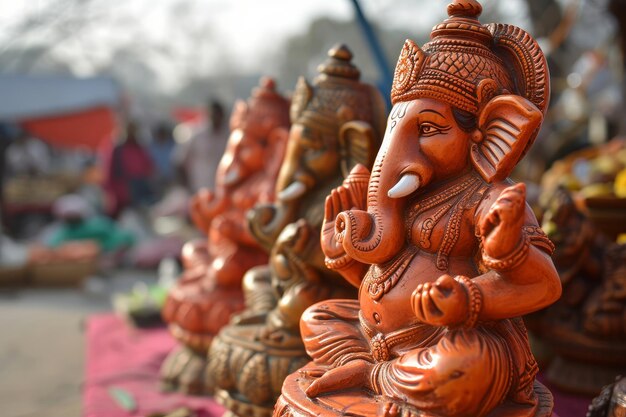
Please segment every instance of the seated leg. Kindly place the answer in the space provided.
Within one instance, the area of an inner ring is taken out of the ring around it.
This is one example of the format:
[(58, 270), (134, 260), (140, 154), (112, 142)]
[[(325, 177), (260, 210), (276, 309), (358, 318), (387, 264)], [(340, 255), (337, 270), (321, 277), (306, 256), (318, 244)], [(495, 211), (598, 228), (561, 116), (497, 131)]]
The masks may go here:
[(373, 362), (368, 342), (360, 330), (358, 314), (359, 310), (358, 300), (329, 300), (314, 305), (308, 308), (301, 317), (300, 326), (302, 338), (306, 351), (317, 365), (340, 366), (349, 360), (362, 359)]
[[(377, 393), (407, 403), (414, 408), (443, 416), (485, 416), (498, 405), (508, 401), (523, 410), (520, 416), (534, 415), (538, 403), (533, 388), (535, 362), (527, 347), (527, 340), (512, 321), (504, 321), (493, 325), (487, 325), (472, 329), (457, 329), (448, 331), (433, 346), (413, 350), (392, 361), (382, 363), (375, 378)], [(520, 374), (530, 376), (529, 378), (520, 378)]]

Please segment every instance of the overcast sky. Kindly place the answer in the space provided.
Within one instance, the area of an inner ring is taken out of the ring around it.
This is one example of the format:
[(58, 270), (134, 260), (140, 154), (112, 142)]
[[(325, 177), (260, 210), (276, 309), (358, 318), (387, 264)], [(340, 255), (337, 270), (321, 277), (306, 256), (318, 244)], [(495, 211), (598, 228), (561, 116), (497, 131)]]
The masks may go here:
[[(172, 27), (172, 15), (177, 13), (192, 25), (205, 32), (199, 34), (197, 48), (202, 50), (214, 48), (218, 56), (236, 64), (239, 71), (253, 73), (263, 68), (262, 58), (275, 53), (289, 36), (305, 32), (311, 21), (320, 16), (325, 16), (341, 20), (351, 20), (354, 14), (352, 1), (346, 0), (90, 0), (97, 10), (109, 19), (133, 17), (132, 21), (124, 26), (113, 29), (107, 24), (99, 24), (97, 17), (91, 26), (85, 29), (77, 36), (68, 36), (65, 41), (55, 46), (55, 52), (72, 63), (72, 68), (78, 75), (91, 75), (99, 63), (106, 62), (115, 46), (134, 38), (155, 41), (145, 43), (168, 45), (173, 48), (189, 48), (189, 37), (181, 37), (178, 28)], [(429, 28), (443, 18), (448, 0), (360, 0), (366, 14), (372, 20), (383, 22), (391, 28), (406, 29), (408, 33), (415, 33), (421, 28)], [(31, 33), (29, 37), (14, 36), (10, 30), (27, 16), (36, 16), (44, 13), (52, 2), (63, 3), (59, 0), (0, 0), (0, 52), (16, 42), (26, 45), (41, 43), (50, 35), (45, 26)], [(484, 0), (484, 4), (497, 4), (510, 23), (523, 24), (523, 0), (510, 0), (504, 1)], [(83, 0), (67, 1), (64, 10), (55, 10), (59, 15), (77, 13)], [(201, 38), (210, 39), (210, 43), (202, 43)]]
[[(351, 19), (353, 15), (352, 1), (347, 0), (193, 0), (185, 2), (180, 0), (107, 0), (103, 2), (118, 15), (137, 15), (137, 25), (143, 27), (146, 33), (157, 38), (169, 36), (163, 29), (168, 13), (183, 3), (192, 4), (193, 12), (209, 26), (211, 31), (219, 39), (231, 46), (238, 60), (247, 64), (254, 62), (260, 52), (270, 48), (292, 34), (303, 32), (311, 21), (320, 16), (327, 16), (343, 20)], [(449, 0), (395, 0), (360, 0), (368, 17), (387, 23), (391, 26), (400, 28), (429, 26), (445, 15), (445, 7)], [(0, 37), (14, 23), (26, 15), (43, 11), (50, 0), (0, 0)], [(507, 0), (505, 11), (510, 12), (511, 16), (519, 15), (520, 0)]]

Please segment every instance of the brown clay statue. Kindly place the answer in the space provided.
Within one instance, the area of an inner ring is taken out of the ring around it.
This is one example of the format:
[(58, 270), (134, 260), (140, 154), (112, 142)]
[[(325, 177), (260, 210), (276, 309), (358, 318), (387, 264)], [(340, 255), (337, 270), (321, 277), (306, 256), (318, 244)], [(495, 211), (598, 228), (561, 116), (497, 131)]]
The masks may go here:
[[(299, 329), (300, 316), (307, 307), (324, 299), (355, 297), (356, 292), (338, 273), (326, 269), (319, 239), (324, 210), (324, 198), (333, 189), (340, 185), (351, 168), (358, 163), (369, 166), (373, 163), (384, 129), (385, 112), (382, 97), (373, 87), (359, 82), (360, 71), (351, 63), (352, 54), (344, 45), (330, 49), (328, 60), (318, 68), (319, 74), (311, 86), (303, 77), (298, 82), (291, 106), (291, 128), (285, 157), (276, 186), (277, 194), (275, 204), (257, 206), (249, 215), (251, 228), (256, 238), (271, 250), (269, 265), (254, 268), (245, 275), (246, 310), (234, 318), (233, 323), (223, 329), (215, 339), (210, 350), (207, 380), (216, 386), (215, 397), (235, 414), (243, 416), (267, 416), (271, 414), (285, 377), (309, 361), (303, 347)], [(361, 183), (366, 185), (367, 177)]]
[[(359, 287), (359, 300), (328, 300), (314, 305), (303, 314), (300, 325), (305, 348), (314, 361), (286, 379), (274, 415), (279, 416), (494, 416), (551, 416), (552, 396), (535, 378), (538, 366), (531, 352), (521, 315), (543, 308), (558, 299), (561, 291), (559, 279), (550, 257), (553, 248), (525, 200), (525, 187), (506, 178), (534, 141), (549, 99), (548, 72), (544, 56), (534, 40), (521, 29), (503, 24), (481, 25), (477, 19), (483, 8), (474, 0), (457, 0), (448, 6), (449, 18), (433, 29), (432, 40), (421, 48), (408, 39), (397, 64), (391, 97), (393, 105), (388, 121), (386, 134), (372, 171), (367, 192), (348, 183), (328, 195), (322, 241), (327, 265)], [(361, 177), (363, 167), (352, 172)]]
[[(546, 205), (543, 223), (544, 229), (557, 246), (553, 258), (563, 286), (563, 295), (559, 301), (545, 310), (533, 316), (533, 330), (556, 353), (547, 370), (547, 377), (552, 384), (564, 390), (594, 395), (599, 393), (603, 385), (610, 383), (619, 374), (626, 374), (626, 244), (611, 243), (610, 238), (599, 231), (585, 213), (577, 207), (570, 192), (561, 186), (551, 193)], [(617, 223), (614, 228), (619, 229)]]
[(214, 335), (226, 324), (232, 314), (241, 310), (244, 306), (241, 285), (244, 273), (251, 267), (267, 262), (267, 253), (256, 243), (246, 226), (246, 212), (257, 203), (273, 201), (275, 183), (285, 150), (289, 127), (289, 102), (275, 91), (274, 80), (264, 77), (249, 100), (236, 102), (231, 119), (231, 133), (217, 172), (215, 191), (202, 190), (192, 199), (191, 210), (192, 218), (199, 229), (208, 235), (207, 240), (188, 242), (183, 249), (184, 274), (169, 294), (162, 314), (172, 333), (184, 346), (170, 354), (161, 369), (165, 387), (171, 389), (177, 388), (188, 393), (201, 393), (205, 391), (204, 378), (207, 352)]

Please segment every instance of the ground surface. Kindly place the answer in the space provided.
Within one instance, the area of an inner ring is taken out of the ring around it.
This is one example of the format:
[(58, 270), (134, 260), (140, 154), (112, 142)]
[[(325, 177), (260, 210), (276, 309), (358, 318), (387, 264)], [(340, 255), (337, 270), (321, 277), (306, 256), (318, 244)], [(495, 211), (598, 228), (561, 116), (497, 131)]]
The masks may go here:
[(83, 379), (85, 344), (83, 326), (86, 318), (93, 313), (111, 310), (110, 297), (112, 293), (128, 291), (136, 281), (153, 282), (157, 273), (146, 271), (117, 271), (107, 278), (91, 278), (82, 289), (26, 289), (12, 290), (0, 289), (0, 417), (79, 417), (81, 412), (81, 386)]

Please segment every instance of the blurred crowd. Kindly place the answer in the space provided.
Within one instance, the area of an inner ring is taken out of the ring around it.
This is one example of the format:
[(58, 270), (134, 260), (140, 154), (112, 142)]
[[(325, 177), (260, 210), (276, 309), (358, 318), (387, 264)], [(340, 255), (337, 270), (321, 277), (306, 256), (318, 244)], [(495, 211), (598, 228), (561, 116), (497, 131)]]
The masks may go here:
[[(225, 109), (219, 101), (209, 100), (203, 118), (177, 125), (169, 121), (162, 121), (148, 127), (137, 120), (130, 120), (124, 125), (115, 142), (96, 151), (79, 148), (57, 148), (13, 124), (0, 124), (0, 212), (2, 223), (0, 259), (10, 262), (26, 259), (35, 252), (40, 259), (43, 248), (56, 250), (77, 241), (89, 241), (95, 244), (102, 265), (115, 266), (125, 263), (137, 266), (155, 266), (164, 256), (177, 256), (184, 241), (193, 230), (187, 221), (188, 198), (202, 187), (213, 188), (217, 166), (226, 146), (228, 131)], [(16, 256), (15, 248), (21, 246), (26, 255)]]
[[(197, 233), (187, 220), (188, 199), (202, 187), (213, 189), (217, 166), (225, 148), (228, 135), (227, 111), (218, 100), (208, 100), (201, 122), (176, 124), (169, 120), (149, 123), (141, 118), (130, 118), (117, 124), (121, 127), (116, 139), (97, 151), (80, 148), (61, 148), (39, 139), (16, 124), (0, 123), (0, 214), (2, 226), (0, 260), (7, 241), (33, 243), (53, 248), (72, 241), (89, 239), (97, 242), (102, 252), (115, 254), (111, 263), (128, 262), (128, 256), (120, 255), (133, 246), (138, 254), (132, 262), (137, 265), (152, 265), (166, 253), (178, 255), (180, 247), (190, 233)], [(539, 200), (541, 177), (559, 160), (581, 149), (600, 146), (624, 133), (624, 46), (616, 42), (616, 37), (624, 37), (620, 17), (626, 14), (623, 1), (612, 1), (610, 10), (591, 4), (573, 2), (564, 10), (559, 24), (538, 37), (550, 63), (552, 84), (552, 98), (543, 128), (534, 147), (513, 175), (514, 179), (528, 182), (530, 202)], [(595, 168), (606, 165), (611, 178), (616, 178), (624, 164), (620, 158), (614, 163), (594, 164)], [(174, 232), (179, 240), (165, 244), (159, 239)], [(612, 33), (592, 42), (593, 31)], [(617, 25), (616, 29), (605, 28), (611, 21)], [(541, 29), (540, 21), (534, 21), (537, 30)], [(617, 19), (607, 17), (609, 12)]]

